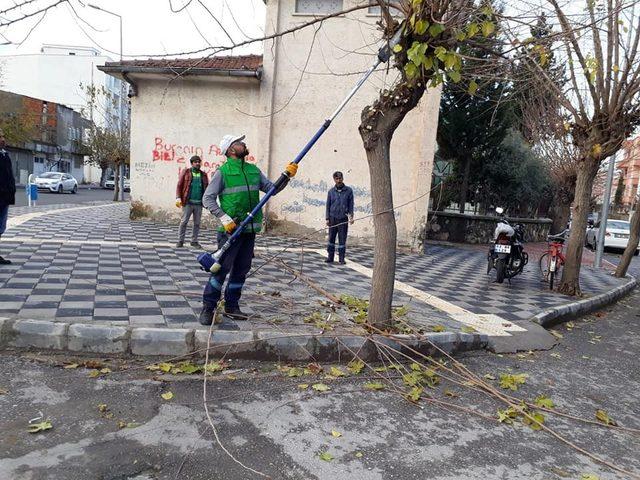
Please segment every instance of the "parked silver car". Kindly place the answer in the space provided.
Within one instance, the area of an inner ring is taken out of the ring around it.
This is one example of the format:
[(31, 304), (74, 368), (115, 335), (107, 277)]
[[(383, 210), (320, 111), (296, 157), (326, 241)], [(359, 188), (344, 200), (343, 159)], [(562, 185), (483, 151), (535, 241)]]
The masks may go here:
[(42, 190), (60, 193), (66, 192), (77, 193), (78, 187), (78, 182), (73, 176), (67, 173), (57, 172), (45, 172), (38, 175), (35, 180), (38, 190)]

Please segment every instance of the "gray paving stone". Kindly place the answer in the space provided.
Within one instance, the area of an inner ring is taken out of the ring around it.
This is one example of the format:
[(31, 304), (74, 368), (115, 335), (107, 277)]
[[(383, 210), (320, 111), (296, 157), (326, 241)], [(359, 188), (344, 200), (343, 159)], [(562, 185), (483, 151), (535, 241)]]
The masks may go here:
[(28, 347), (33, 348), (54, 349), (61, 350), (67, 348), (67, 338), (66, 333), (68, 325), (64, 323), (57, 323), (48, 321), (28, 320), (17, 320), (9, 328), (5, 328), (2, 333), (2, 343), (12, 347), (23, 348)]
[(129, 337), (128, 329), (124, 327), (106, 326), (79, 324), (74, 324), (69, 326), (68, 335), (68, 348), (72, 351), (79, 351), (101, 353), (125, 353), (129, 347), (128, 335)]
[(189, 353), (194, 350), (194, 334), (192, 330), (183, 329), (149, 328), (139, 327), (132, 330), (130, 340), (130, 346), (131, 352), (135, 355), (162, 355), (177, 356)]
[(165, 325), (165, 318), (161, 315), (129, 315), (129, 321), (132, 326), (153, 325)]

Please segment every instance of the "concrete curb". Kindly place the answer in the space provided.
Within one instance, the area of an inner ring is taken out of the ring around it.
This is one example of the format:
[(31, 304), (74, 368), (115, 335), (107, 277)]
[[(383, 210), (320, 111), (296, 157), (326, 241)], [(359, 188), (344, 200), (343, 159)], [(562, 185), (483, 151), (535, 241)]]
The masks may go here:
[(628, 282), (613, 289), (586, 299), (581, 300), (566, 304), (546, 310), (532, 317), (530, 320), (546, 328), (553, 326), (581, 315), (587, 314), (613, 303), (631, 292), (638, 285), (638, 281), (633, 277), (627, 275)]
[[(229, 358), (276, 361), (313, 361), (334, 362), (349, 361), (356, 355), (366, 361), (376, 361), (380, 356), (375, 342), (379, 342), (408, 355), (414, 350), (426, 355), (438, 355), (437, 347), (450, 354), (473, 350), (485, 349), (488, 344), (488, 336), (483, 334), (469, 334), (454, 332), (441, 332), (425, 334), (426, 339), (410, 335), (396, 335), (392, 338), (375, 335), (371, 338), (356, 335), (320, 334), (288, 334), (271, 330), (249, 331), (231, 331), (213, 330), (210, 342), (210, 354), (216, 356), (223, 354)], [(0, 318), (0, 348), (17, 348), (40, 349), (103, 354), (125, 354), (141, 356), (179, 356), (192, 354), (203, 357), (210, 331), (203, 329), (184, 329), (129, 327), (117, 327), (105, 325), (54, 322), (38, 320)]]

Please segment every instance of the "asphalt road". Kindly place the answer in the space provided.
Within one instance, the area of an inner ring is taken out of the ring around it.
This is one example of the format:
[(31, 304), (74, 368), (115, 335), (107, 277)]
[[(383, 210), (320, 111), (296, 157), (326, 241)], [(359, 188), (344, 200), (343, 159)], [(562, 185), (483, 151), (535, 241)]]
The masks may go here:
[[(114, 191), (109, 189), (93, 188), (91, 190), (84, 188), (80, 188), (76, 194), (66, 193), (62, 194), (45, 192), (39, 191), (38, 196), (37, 205), (46, 205), (93, 202), (98, 201), (108, 201), (113, 199)], [(18, 189), (16, 196), (16, 206), (24, 206), (28, 205), (27, 198), (24, 189)], [(129, 200), (129, 193), (125, 193), (125, 200)]]
[[(388, 382), (378, 377), (389, 373), (366, 370), (359, 375), (331, 379), (320, 376), (289, 377), (276, 369), (276, 365), (233, 362), (227, 371), (215, 374), (207, 388), (208, 407), (219, 438), (236, 460), (275, 479), (527, 479), (595, 479), (634, 478), (593, 461), (545, 431), (534, 431), (517, 420), (515, 426), (496, 422), (497, 410), (506, 408), (502, 402), (441, 376), (439, 385), (428, 393), (446, 406), (422, 401), (416, 406), (390, 390)], [(13, 480), (160, 479), (254, 479), (265, 478), (246, 469), (222, 451), (214, 437), (203, 407), (203, 382), (199, 376), (165, 376), (140, 368), (146, 365), (135, 359), (105, 361), (112, 371), (91, 379), (86, 368), (63, 369), (65, 362), (79, 363), (87, 358), (0, 352), (0, 478)], [(503, 355), (481, 352), (459, 358), (478, 377), (497, 387), (500, 373), (526, 374), (525, 383), (512, 395), (531, 400), (545, 394), (560, 410), (594, 422), (597, 408), (603, 410), (620, 425), (640, 429), (638, 390), (640, 371), (640, 294), (636, 293), (613, 308), (553, 329), (562, 339), (552, 351)], [(640, 431), (626, 432), (546, 413), (545, 424), (564, 438), (621, 468), (640, 476)], [(53, 428), (38, 434), (26, 433), (29, 420), (40, 416), (50, 419)], [(321, 392), (297, 386), (319, 382), (329, 385), (330, 391)], [(366, 388), (366, 383), (379, 380), (387, 387), (377, 392)], [(170, 392), (174, 398), (162, 399), (161, 394)]]
[[(637, 257), (633, 257), (632, 261), (629, 267), (628, 274), (640, 279), (640, 256), (635, 256)], [(616, 265), (619, 263), (622, 253), (621, 251), (608, 251), (604, 253), (604, 258), (610, 262)]]

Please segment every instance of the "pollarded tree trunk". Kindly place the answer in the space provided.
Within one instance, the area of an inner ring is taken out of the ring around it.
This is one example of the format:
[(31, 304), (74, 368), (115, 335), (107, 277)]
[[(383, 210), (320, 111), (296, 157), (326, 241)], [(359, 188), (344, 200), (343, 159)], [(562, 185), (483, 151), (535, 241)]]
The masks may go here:
[[(378, 328), (384, 329), (390, 326), (392, 318), (391, 311), (395, 277), (395, 266), (397, 231), (393, 209), (390, 157), (390, 144), (394, 133), (408, 112), (415, 108), (423, 94), (425, 89), (421, 83), (409, 85), (403, 82), (398, 84), (390, 91), (382, 91), (378, 99), (373, 105), (365, 107), (361, 115), (361, 124), (359, 128), (369, 164), (375, 239), (374, 244), (374, 261), (369, 310), (369, 322)], [(405, 151), (405, 156), (413, 153)]]
[(556, 234), (560, 233), (566, 229), (571, 213), (571, 206), (574, 200), (575, 194), (575, 177), (567, 179), (557, 185), (552, 208), (552, 218), (553, 222), (551, 228), (551, 233)]
[(626, 275), (628, 268), (640, 242), (640, 206), (636, 201), (636, 208), (630, 222), (630, 236), (628, 244), (616, 269), (615, 274), (616, 277), (623, 277)]
[(119, 197), (120, 174), (120, 165), (119, 161), (115, 161), (114, 183), (114, 196), (113, 201), (118, 201)]
[(581, 293), (579, 278), (590, 203), (592, 189), (594, 180), (596, 176), (599, 164), (599, 161), (590, 157), (579, 162), (577, 173), (571, 233), (566, 251), (566, 263), (563, 269), (562, 278), (561, 282), (559, 286), (559, 291), (568, 295), (580, 295)]

